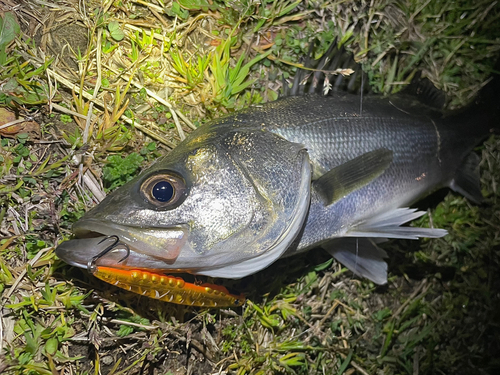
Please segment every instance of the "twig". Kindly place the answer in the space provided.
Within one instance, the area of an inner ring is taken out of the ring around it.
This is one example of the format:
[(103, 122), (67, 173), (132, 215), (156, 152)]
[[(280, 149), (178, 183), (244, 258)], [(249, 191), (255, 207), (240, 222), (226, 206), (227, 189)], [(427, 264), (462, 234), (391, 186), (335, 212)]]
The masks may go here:
[[(96, 62), (97, 72), (97, 78), (92, 99), (89, 105), (88, 113), (91, 114), (94, 106), (94, 102), (97, 98), (98, 93), (101, 85), (102, 76), (101, 65), (101, 49), (102, 29), (99, 28), (97, 38)], [(87, 118), (86, 124), (83, 135), (83, 142), (84, 144), (88, 143), (88, 138), (91, 122), (91, 118), (90, 114)]]
[(22, 118), (20, 119), (19, 119), (12, 121), (0, 126), (0, 130), (5, 128), (9, 127), (18, 123), (21, 123), (27, 121), (26, 119)]
[(351, 360), (350, 364), (358, 371), (364, 375), (371, 375), (359, 365), (355, 362)]
[(157, 326), (150, 326), (137, 323), (130, 322), (117, 319), (108, 319), (105, 321), (112, 323), (130, 326), (147, 330), (155, 330), (161, 327)]
[(152, 11), (154, 10), (159, 13), (165, 13), (163, 8), (159, 6), (145, 1), (139, 0), (132, 0), (132, 2), (139, 4), (140, 4), (147, 7)]
[(127, 117), (123, 117), (124, 121), (138, 129), (150, 137), (158, 141), (168, 147), (172, 149), (176, 147), (176, 144), (165, 139), (160, 136), (144, 126), (140, 124), (137, 120), (133, 120)]
[(338, 300), (335, 300), (334, 304), (331, 307), (325, 315), (321, 320), (319, 323), (319, 327), (322, 327), (326, 320), (340, 304)]
[(169, 26), (165, 20), (163, 18), (160, 13), (156, 11), (153, 7), (150, 7), (150, 10), (155, 16), (163, 25), (164, 27), (168, 28)]
[(81, 114), (72, 110), (66, 108), (57, 104), (53, 103), (52, 102), (52, 107), (57, 110), (64, 113), (77, 117), (81, 118), (86, 120), (88, 116)]
[[(137, 122), (123, 115), (122, 114), (122, 119), (129, 124), (134, 126), (141, 131), (152, 138), (162, 143), (170, 148), (174, 148), (176, 145), (173, 143), (162, 138), (160, 135), (156, 134)], [(63, 77), (50, 69), (46, 69), (52, 77), (68, 88), (80, 93), (80, 89), (77, 85), (73, 84)], [(92, 95), (83, 90), (81, 93), (81, 95), (90, 101), (94, 101), (96, 104), (102, 108), (106, 105), (100, 101), (92, 98)], [(84, 119), (87, 117), (82, 115)], [(193, 127), (195, 126), (191, 124)]]
[[(178, 31), (192, 25), (194, 23), (203, 18), (208, 17), (214, 17), (210, 15), (205, 13), (201, 13), (192, 19), (184, 23), (177, 25), (173, 26), (166, 30), (163, 30), (167, 33), (171, 33), (175, 31)], [(146, 33), (146, 35), (151, 36), (151, 35), (156, 39), (160, 40), (164, 40), (165, 38), (163, 35), (145, 30), (129, 24), (125, 22), (124, 26), (134, 31), (138, 31)], [(162, 11), (159, 13), (163, 13), (163, 9)]]

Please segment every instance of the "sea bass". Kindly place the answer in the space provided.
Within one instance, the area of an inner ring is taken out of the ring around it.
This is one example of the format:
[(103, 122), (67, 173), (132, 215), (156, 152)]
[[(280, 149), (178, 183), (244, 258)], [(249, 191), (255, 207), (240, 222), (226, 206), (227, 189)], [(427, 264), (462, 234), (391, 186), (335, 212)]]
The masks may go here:
[(384, 99), (376, 96), (365, 96), (360, 112), (360, 96), (343, 93), (328, 96), (310, 95), (289, 97), (234, 113), (198, 128), (171, 152), (137, 177), (112, 193), (72, 226), (76, 239), (62, 243), (55, 252), (67, 263), (84, 268), (106, 267), (111, 269), (148, 271), (155, 273), (185, 273), (225, 278), (241, 278), (263, 269), (281, 257), (296, 254), (315, 247), (322, 247), (355, 273), (382, 285), (387, 281), (386, 253), (375, 245), (380, 239), (395, 238), (444, 237), (446, 230), (401, 226), (424, 214), (408, 207), (419, 199), (442, 187), (449, 187), (476, 202), (482, 200), (477, 171), (478, 157), (470, 151), (499, 124), (499, 104), (487, 90), (468, 109), (447, 116), (421, 105), (414, 106), (413, 98)]

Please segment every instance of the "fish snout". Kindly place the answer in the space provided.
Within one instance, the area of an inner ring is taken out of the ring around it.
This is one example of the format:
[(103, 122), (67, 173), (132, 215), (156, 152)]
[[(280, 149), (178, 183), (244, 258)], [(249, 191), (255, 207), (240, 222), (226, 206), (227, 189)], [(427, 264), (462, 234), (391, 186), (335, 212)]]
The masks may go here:
[[(105, 224), (92, 220), (85, 220), (75, 223), (73, 231), (78, 238), (61, 243), (56, 250), (56, 255), (68, 264), (82, 268), (90, 268), (89, 264), (93, 263), (102, 266), (131, 269), (135, 267), (144, 268), (170, 268), (167, 266), (173, 264), (186, 244), (188, 233), (186, 226), (179, 226), (168, 228), (154, 228), (126, 227), (114, 224)], [(114, 245), (111, 238), (116, 238)]]

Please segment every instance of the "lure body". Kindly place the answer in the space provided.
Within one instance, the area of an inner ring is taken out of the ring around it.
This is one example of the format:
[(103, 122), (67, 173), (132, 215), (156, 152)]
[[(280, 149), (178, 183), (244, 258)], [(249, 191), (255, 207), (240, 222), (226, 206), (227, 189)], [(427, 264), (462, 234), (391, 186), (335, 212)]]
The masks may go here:
[(97, 266), (92, 275), (108, 283), (131, 292), (155, 299), (173, 303), (193, 306), (208, 307), (234, 307), (241, 306), (244, 302), (246, 298), (242, 295), (233, 295), (224, 287), (211, 284), (205, 283), (199, 285), (187, 282), (178, 277), (164, 275), (146, 271), (138, 270), (126, 270), (114, 268)]

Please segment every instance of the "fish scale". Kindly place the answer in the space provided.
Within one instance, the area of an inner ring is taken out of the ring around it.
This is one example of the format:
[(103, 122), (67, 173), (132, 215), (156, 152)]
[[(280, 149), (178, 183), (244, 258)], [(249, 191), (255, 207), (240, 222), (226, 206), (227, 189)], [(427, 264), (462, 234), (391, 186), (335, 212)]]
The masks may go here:
[[(291, 142), (302, 143), (308, 151), (316, 170), (327, 171), (369, 151), (385, 147), (394, 151), (394, 161), (384, 174), (370, 184), (353, 193), (345, 199), (327, 207), (313, 194), (310, 212), (297, 251), (303, 251), (331, 238), (343, 236), (348, 228), (345, 224), (360, 221), (383, 210), (409, 205), (428, 192), (433, 191), (449, 183), (449, 178), (460, 165), (460, 160), (447, 160), (441, 167), (438, 156), (438, 143), (436, 130), (431, 119), (414, 119), (399, 110), (395, 114), (392, 107), (386, 112), (390, 115), (383, 117), (369, 116), (370, 105), (365, 106), (366, 116), (353, 115), (346, 116), (347, 112), (334, 106), (324, 114), (327, 119), (322, 118), (289, 126), (278, 125), (280, 118), (284, 116), (291, 117), (303, 111), (305, 106), (312, 108), (311, 100), (324, 102), (317, 106), (325, 109), (327, 103), (333, 103), (332, 98), (320, 98), (314, 97), (292, 98), (288, 107), (281, 107), (284, 113), (276, 115), (276, 120), (270, 115), (272, 119), (266, 122), (266, 129), (278, 134)], [(376, 112), (383, 112), (379, 105)], [(343, 116), (338, 116), (339, 111)]]

